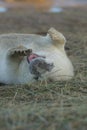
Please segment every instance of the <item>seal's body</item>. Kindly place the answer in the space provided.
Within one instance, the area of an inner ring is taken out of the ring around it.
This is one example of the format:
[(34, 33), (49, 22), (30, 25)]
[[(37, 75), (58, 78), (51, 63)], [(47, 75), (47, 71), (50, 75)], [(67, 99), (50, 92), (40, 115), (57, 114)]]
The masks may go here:
[(51, 28), (48, 32), (46, 36), (42, 36), (34, 34), (6, 34), (0, 35), (0, 82), (8, 84), (24, 84), (29, 83), (35, 81), (33, 74), (32, 74), (29, 65), (30, 67), (30, 65), (27, 60), (27, 56), (29, 58), (31, 51), (30, 49), (32, 49), (35, 54), (41, 55), (46, 57), (46, 63), (54, 64), (54, 68), (49, 72), (43, 74), (44, 77), (46, 78), (50, 78), (54, 80), (67, 80), (72, 78), (74, 74), (73, 71), (73, 67), (71, 62), (67, 56), (65, 50), (64, 51), (64, 46), (66, 41), (64, 36), (53, 28)]

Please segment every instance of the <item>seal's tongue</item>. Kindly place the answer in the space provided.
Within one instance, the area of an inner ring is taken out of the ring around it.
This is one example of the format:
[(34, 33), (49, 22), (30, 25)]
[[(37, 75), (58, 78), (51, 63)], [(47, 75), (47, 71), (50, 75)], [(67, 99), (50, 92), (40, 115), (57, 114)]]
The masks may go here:
[(33, 59), (37, 58), (39, 56), (35, 54), (31, 54), (28, 58), (29, 58), (29, 62), (30, 61)]
[(46, 56), (41, 56), (34, 53), (33, 53), (27, 57), (28, 62), (30, 62), (34, 59), (38, 57), (46, 58), (44, 57)]

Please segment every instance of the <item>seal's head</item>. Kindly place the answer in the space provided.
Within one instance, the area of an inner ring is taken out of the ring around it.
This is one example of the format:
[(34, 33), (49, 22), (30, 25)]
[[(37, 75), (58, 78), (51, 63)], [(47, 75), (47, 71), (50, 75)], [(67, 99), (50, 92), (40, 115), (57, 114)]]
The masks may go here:
[(53, 63), (47, 63), (45, 56), (40, 56), (36, 54), (31, 54), (28, 58), (29, 67), (30, 73), (34, 75), (34, 76), (39, 78), (40, 76), (41, 78), (42, 74), (47, 73), (45, 72), (49, 72), (53, 69), (54, 65)]

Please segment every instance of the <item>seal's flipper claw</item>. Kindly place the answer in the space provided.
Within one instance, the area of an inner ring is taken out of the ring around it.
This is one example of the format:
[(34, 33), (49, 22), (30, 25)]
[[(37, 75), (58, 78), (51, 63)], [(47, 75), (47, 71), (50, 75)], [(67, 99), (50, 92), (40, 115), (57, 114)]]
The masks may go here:
[(21, 45), (14, 48), (12, 48), (8, 51), (8, 55), (12, 57), (21, 56), (27, 56), (31, 54), (32, 53), (32, 49), (28, 49), (25, 47)]

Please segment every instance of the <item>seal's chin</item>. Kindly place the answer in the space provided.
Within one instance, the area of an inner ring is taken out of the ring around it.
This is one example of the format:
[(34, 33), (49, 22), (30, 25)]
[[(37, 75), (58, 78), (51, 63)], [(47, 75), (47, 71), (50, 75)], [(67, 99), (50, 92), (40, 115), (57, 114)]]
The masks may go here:
[(39, 55), (37, 54), (33, 53), (27, 57), (28, 63), (29, 63), (34, 59), (39, 57), (43, 58), (47, 58), (44, 56)]

